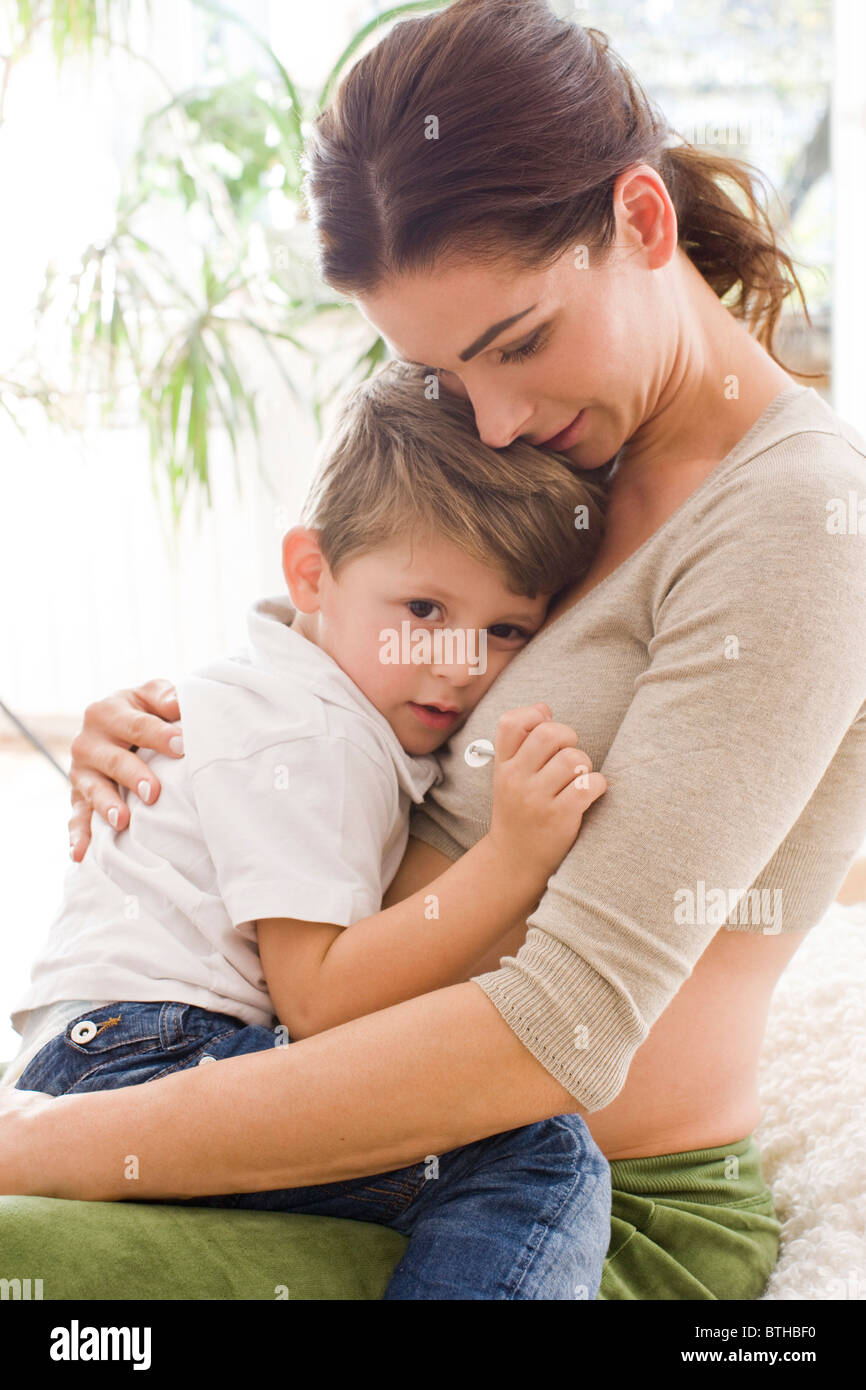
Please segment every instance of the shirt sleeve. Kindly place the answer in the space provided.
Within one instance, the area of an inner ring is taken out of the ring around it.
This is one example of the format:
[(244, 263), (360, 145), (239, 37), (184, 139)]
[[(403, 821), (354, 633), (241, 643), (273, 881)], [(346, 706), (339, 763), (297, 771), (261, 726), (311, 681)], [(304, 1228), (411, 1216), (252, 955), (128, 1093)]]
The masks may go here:
[(382, 854), (398, 809), (396, 794), (385, 771), (364, 751), (348, 739), (319, 735), (274, 744), (239, 759), (216, 759), (193, 775), (193, 792), (208, 851), (214, 864), (219, 892), (234, 927), (265, 917), (284, 917), (346, 926), (380, 910), (382, 891)]
[[(828, 500), (853, 485), (850, 453), (835, 482), (806, 455), (769, 469), (755, 487), (728, 486), (704, 513), (694, 537), (656, 585), (647, 667), (635, 681), (633, 697), (602, 767), (609, 789), (589, 811), (578, 838), (530, 919), (525, 946), (498, 969), (475, 978), (517, 1036), (583, 1107), (592, 1112), (609, 1104), (622, 1088), (635, 1052), (728, 917), (696, 907), (714, 889), (736, 903), (762, 872), (785, 874), (780, 914), (798, 915), (798, 875), (808, 875), (815, 842), (793, 847), (783, 868), (773, 856), (803, 813), (848, 732), (860, 773), (849, 779), (850, 811), (863, 833), (866, 805), (866, 537), (827, 531)], [(840, 883), (849, 857), (840, 855)], [(776, 919), (759, 930), (779, 931)]]

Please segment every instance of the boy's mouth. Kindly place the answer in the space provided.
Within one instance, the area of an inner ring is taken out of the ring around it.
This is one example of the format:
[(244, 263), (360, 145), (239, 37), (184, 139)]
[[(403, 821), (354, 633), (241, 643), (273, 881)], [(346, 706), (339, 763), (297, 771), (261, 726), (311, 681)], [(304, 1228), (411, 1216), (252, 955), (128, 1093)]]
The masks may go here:
[(410, 701), (409, 706), (419, 721), (427, 727), (435, 729), (446, 729), (456, 722), (460, 715), (461, 711), (452, 707), (446, 707), (433, 704), (421, 704)]

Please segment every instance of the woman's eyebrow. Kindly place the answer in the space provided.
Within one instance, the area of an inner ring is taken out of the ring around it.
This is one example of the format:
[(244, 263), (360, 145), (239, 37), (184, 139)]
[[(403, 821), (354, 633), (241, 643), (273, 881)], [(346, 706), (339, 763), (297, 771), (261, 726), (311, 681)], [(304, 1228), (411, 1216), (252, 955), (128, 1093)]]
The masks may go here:
[(538, 305), (534, 304), (516, 314), (494, 324), (481, 335), (466, 349), (459, 354), (461, 361), (468, 361), (484, 348), (503, 331), (532, 311)]
[[(458, 355), (462, 361), (468, 361), (484, 348), (495, 338), (507, 328), (524, 317), (537, 307), (536, 303), (514, 315), (496, 323), (489, 328), (466, 349)], [(418, 362), (413, 359), (404, 358), (400, 359), (414, 366), (429, 367), (429, 364)]]

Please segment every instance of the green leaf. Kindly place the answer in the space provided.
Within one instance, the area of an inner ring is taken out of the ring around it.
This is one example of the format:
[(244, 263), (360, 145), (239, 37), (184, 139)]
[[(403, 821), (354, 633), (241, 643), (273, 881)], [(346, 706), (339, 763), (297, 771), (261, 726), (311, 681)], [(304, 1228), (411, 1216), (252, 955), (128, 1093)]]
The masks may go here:
[(176, 444), (181, 402), (186, 379), (188, 363), (186, 359), (181, 359), (172, 373), (166, 388), (170, 410), (169, 424), (173, 448)]

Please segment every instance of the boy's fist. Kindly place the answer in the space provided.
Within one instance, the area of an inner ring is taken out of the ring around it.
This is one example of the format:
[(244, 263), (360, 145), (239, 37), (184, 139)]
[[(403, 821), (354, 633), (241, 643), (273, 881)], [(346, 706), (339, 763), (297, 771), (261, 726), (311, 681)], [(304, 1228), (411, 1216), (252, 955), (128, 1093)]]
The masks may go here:
[(606, 778), (594, 772), (588, 755), (578, 747), (578, 736), (570, 727), (553, 721), (549, 707), (542, 704), (508, 711), (498, 721), (495, 740), (494, 797), (489, 836), (508, 862), (516, 859), (535, 863), (545, 882), (557, 868), (577, 837), (584, 812), (607, 788)]

